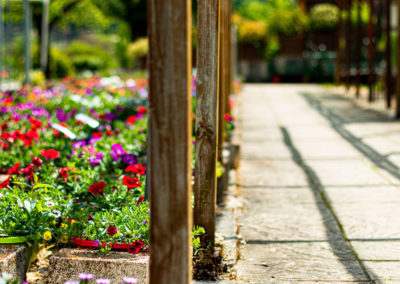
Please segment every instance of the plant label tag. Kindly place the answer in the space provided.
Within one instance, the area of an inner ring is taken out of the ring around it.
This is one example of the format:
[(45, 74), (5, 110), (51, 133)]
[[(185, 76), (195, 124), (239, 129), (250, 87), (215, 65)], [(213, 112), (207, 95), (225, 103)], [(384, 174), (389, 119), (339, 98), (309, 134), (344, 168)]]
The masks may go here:
[(88, 125), (92, 128), (96, 128), (101, 124), (98, 121), (84, 114), (80, 113), (76, 115), (75, 118), (76, 119), (83, 122), (84, 123)]
[(54, 124), (52, 124), (51, 127), (56, 130), (62, 133), (68, 137), (69, 138), (73, 140), (77, 138), (77, 136), (71, 131), (65, 127), (62, 126), (56, 123)]

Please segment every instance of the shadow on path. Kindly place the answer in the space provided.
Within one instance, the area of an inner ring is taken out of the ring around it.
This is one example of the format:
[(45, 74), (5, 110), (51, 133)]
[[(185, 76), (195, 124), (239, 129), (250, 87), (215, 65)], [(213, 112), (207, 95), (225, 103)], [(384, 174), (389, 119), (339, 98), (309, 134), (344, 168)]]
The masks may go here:
[[(395, 177), (400, 180), (400, 169), (393, 163), (388, 159), (387, 155), (382, 155), (369, 146), (365, 143), (359, 138), (355, 136), (344, 127), (344, 125), (350, 123), (338, 115), (334, 113), (329, 109), (321, 104), (322, 103), (309, 94), (303, 93), (302, 95), (309, 104), (309, 105), (315, 109), (324, 117), (329, 121), (333, 129), (338, 133), (358, 150), (368, 159), (376, 166), (389, 172)], [(380, 119), (372, 120), (364, 120), (363, 122), (390, 122), (386, 119)], [(367, 110), (363, 110), (364, 115), (369, 113), (373, 118), (375, 115), (375, 111)]]
[[(279, 127), (283, 135), (285, 145), (289, 148), (294, 161), (304, 172), (311, 189), (314, 196), (315, 202), (321, 215), (324, 225), (326, 229), (327, 241), (343, 266), (345, 267), (349, 274), (353, 275), (354, 279), (360, 281), (358, 273), (350, 268), (352, 268), (344, 256), (347, 255), (354, 255), (364, 273), (366, 280), (361, 282), (378, 283), (383, 283), (378, 280), (372, 280), (375, 279), (379, 279), (375, 274), (367, 269), (359, 258), (350, 241), (346, 239), (344, 230), (337, 216), (333, 210), (327, 197), (323, 186), (319, 178), (313, 169), (306, 164), (300, 153), (296, 148), (293, 143), (289, 133), (285, 127)], [(318, 202), (321, 198), (324, 202)], [(332, 216), (335, 221), (332, 221)]]

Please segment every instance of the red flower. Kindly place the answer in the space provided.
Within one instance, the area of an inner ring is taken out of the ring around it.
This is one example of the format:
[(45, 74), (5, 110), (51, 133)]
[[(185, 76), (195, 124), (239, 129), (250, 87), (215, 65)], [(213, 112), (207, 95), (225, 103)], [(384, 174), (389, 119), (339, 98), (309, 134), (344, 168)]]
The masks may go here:
[(10, 181), (10, 175), (7, 179), (0, 183), (0, 189), (5, 188), (7, 187)]
[(137, 109), (138, 112), (144, 114), (142, 113), (147, 113), (147, 108), (143, 106), (138, 106)]
[(136, 164), (138, 165), (132, 165), (128, 166), (125, 170), (127, 172), (132, 172), (133, 174), (137, 174), (144, 175), (146, 171), (146, 167), (145, 167), (140, 164)]
[(140, 187), (141, 185), (141, 183), (140, 183), (138, 178), (131, 178), (128, 176), (124, 176), (123, 179), (123, 184), (127, 186), (129, 189), (134, 188)]
[(111, 236), (114, 236), (118, 232), (116, 227), (114, 226), (109, 226), (107, 230), (107, 234)]
[(20, 163), (18, 162), (19, 163), (15, 163), (13, 167), (8, 170), (7, 174), (10, 175), (17, 174), (18, 172), (19, 166), (20, 168)]
[(128, 248), (127, 252), (131, 254), (136, 254), (143, 250), (143, 249), (145, 245), (143, 241), (144, 240), (139, 239), (137, 240)]
[(25, 176), (30, 177), (31, 177), (34, 171), (34, 168), (30, 165), (29, 164), (26, 168), (22, 169), (22, 173), (23, 172)]
[(138, 118), (137, 117), (133, 115), (134, 116), (129, 116), (126, 122), (128, 124), (132, 124), (136, 122)]
[(43, 163), (41, 159), (40, 158), (35, 156), (36, 157), (33, 157), (31, 164), (32, 162), (32, 164), (35, 168), (39, 168), (41, 167)]
[(29, 139), (39, 139), (40, 136), (39, 136), (38, 132), (32, 129), (30, 129), (26, 134), (25, 136)]
[(138, 199), (136, 206), (137, 205), (138, 206), (146, 199), (142, 196), (141, 195)]
[(69, 177), (68, 171), (71, 170), (67, 167), (65, 168), (61, 168), (60, 171), (60, 177), (67, 178)]
[(101, 195), (103, 194), (103, 190), (106, 184), (104, 181), (102, 181), (98, 183), (93, 183), (90, 187), (88, 192), (91, 193), (95, 194), (99, 194)]
[(29, 121), (33, 130), (36, 130), (42, 126), (42, 125), (41, 121), (38, 120), (33, 117), (31, 117), (30, 116)]
[(102, 132), (100, 131), (98, 132), (93, 132), (92, 135), (93, 138), (97, 138), (102, 136)]
[(50, 159), (54, 159), (53, 160), (59, 157), (59, 152), (53, 149), (48, 150), (42, 149), (44, 150), (41, 150), (40, 154), (48, 160)]

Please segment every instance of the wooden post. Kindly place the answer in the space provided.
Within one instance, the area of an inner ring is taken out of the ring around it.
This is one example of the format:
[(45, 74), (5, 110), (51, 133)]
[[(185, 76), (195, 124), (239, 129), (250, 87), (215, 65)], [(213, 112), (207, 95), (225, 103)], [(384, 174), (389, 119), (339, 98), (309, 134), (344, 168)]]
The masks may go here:
[(218, 125), (218, 103), (219, 81), (219, 26), (220, 0), (206, 0), (198, 2), (198, 28), (197, 51), (197, 71), (196, 118), (196, 148), (195, 169), (194, 192), (194, 221), (195, 225), (202, 226), (208, 235), (208, 241), (214, 243), (215, 239), (216, 203), (216, 180)]
[(338, 28), (337, 39), (336, 61), (335, 83), (338, 85), (341, 83), (342, 61), (342, 48), (343, 38), (342, 40), (343, 28), (342, 9), (343, 5), (342, 0), (338, 0), (339, 16)]
[(393, 91), (392, 72), (391, 51), (391, 12), (390, 7), (391, 1), (389, 0), (385, 0), (385, 5), (386, 23), (385, 27), (386, 41), (385, 57), (386, 65), (386, 102), (387, 108), (391, 108), (391, 100)]
[(397, 51), (397, 78), (396, 83), (397, 81), (396, 88), (396, 114), (396, 118), (399, 119), (400, 119), (400, 0), (397, 0), (398, 17), (397, 30), (397, 35), (398, 33), (397, 39), (397, 43), (396, 47)]
[[(227, 22), (228, 0), (221, 0), (220, 5), (221, 5), (220, 18), (220, 74), (219, 87), (218, 110), (218, 160), (222, 165), (223, 163), (224, 135), (225, 131), (225, 103), (227, 91), (227, 81), (228, 75), (226, 63), (228, 54), (226, 53), (226, 49), (227, 39), (226, 41), (228, 24)], [(222, 202), (224, 188), (223, 179), (219, 179), (218, 182), (217, 198), (217, 202)]]
[(351, 24), (352, 26), (351, 19), (351, 6), (352, 0), (347, 0), (349, 1), (345, 1), (347, 6), (346, 7), (347, 12), (346, 27), (345, 37), (346, 47), (346, 52), (345, 50), (346, 56), (346, 65), (345, 72), (346, 78), (345, 82), (346, 86), (346, 90), (349, 90), (351, 82), (351, 46), (350, 42), (351, 36)]
[(4, 40), (5, 35), (3, 17), (3, 1), (0, 1), (0, 93), (2, 90), (2, 81), (3, 63), (3, 58), (4, 58), (3, 54), (4, 50), (4, 46), (3, 42), (5, 42), (5, 38)]
[(29, 0), (24, 0), (24, 53), (24, 61), (25, 81), (24, 83), (30, 84), (31, 82), (30, 75), (29, 73), (31, 69), (31, 20), (32, 22), (31, 15), (31, 10), (29, 2)]
[(192, 253), (191, 244), (192, 219), (191, 208), (191, 139), (192, 131), (190, 114), (191, 110), (191, 29), (192, 25), (191, 12), (191, 0), (148, 0), (149, 61), (149, 79), (150, 93), (149, 97), (150, 133), (149, 173), (150, 201), (150, 240), (151, 244), (150, 255), (150, 284), (186, 284), (191, 282)]
[(42, 20), (42, 28), (41, 26), (42, 32), (41, 53), (41, 71), (45, 73), (47, 69), (48, 57), (48, 51), (49, 31), (49, 0), (45, 0), (43, 1)]
[(369, 64), (368, 70), (369, 68), (368, 76), (369, 94), (368, 98), (369, 102), (373, 101), (375, 96), (374, 92), (375, 76), (375, 39), (374, 32), (375, 34), (374, 28), (375, 22), (374, 24), (375, 12), (375, 5), (374, 0), (369, 0), (370, 12), (370, 17), (368, 27), (368, 36), (369, 40), (368, 53), (368, 66)]
[(356, 97), (359, 98), (360, 94), (361, 74), (361, 67), (362, 41), (362, 35), (361, 14), (361, 0), (357, 0), (357, 30), (356, 49), (356, 53), (355, 51), (356, 59), (356, 76), (355, 80), (356, 90)]

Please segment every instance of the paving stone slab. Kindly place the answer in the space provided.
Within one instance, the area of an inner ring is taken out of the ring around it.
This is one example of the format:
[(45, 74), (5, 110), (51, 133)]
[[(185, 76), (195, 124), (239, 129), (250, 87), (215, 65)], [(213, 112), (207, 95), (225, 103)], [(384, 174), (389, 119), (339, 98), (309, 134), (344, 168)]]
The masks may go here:
[(106, 278), (111, 280), (116, 283), (120, 283), (124, 277), (134, 277), (138, 278), (140, 284), (146, 284), (147, 279), (149, 260), (149, 256), (141, 254), (133, 255), (123, 252), (113, 252), (108, 255), (98, 254), (97, 251), (82, 250), (78, 249), (62, 249), (50, 258), (49, 271), (49, 283), (62, 284), (68, 280), (79, 280), (78, 277), (79, 273), (92, 273), (97, 278)]
[(372, 208), (373, 208), (375, 203), (393, 203), (400, 204), (400, 189), (396, 187), (391, 187), (385, 185), (381, 186), (377, 186), (371, 187), (367, 186), (355, 187), (331, 187), (325, 188), (326, 195), (333, 204), (342, 203), (353, 203), (362, 204), (367, 203), (366, 206)]
[(306, 162), (318, 176), (322, 185), (326, 187), (344, 185), (342, 186), (361, 185), (390, 185), (389, 181), (381, 175), (365, 162), (357, 160), (347, 160), (339, 161), (335, 160), (325, 161), (320, 161), (310, 160)]
[(292, 161), (267, 160), (263, 161), (255, 160), (251, 161), (243, 160), (241, 162), (239, 173), (239, 181), (241, 185), (252, 186), (270, 186), (274, 187), (279, 186), (279, 187), (294, 186), (307, 186), (308, 183), (303, 171)]
[(294, 141), (294, 145), (301, 154), (304, 160), (312, 159), (323, 160), (339, 160), (354, 159), (359, 160), (363, 158), (362, 154), (358, 151), (352, 146), (348, 143), (342, 140), (337, 139), (333, 139), (329, 141)]
[(252, 159), (264, 159), (268, 160), (273, 159), (285, 159), (290, 161), (292, 156), (288, 148), (281, 142), (271, 142), (262, 141), (258, 142), (252, 142), (242, 143), (241, 152), (241, 158), (249, 160)]
[(399, 203), (385, 203), (374, 203), (376, 204), (368, 203), (333, 203), (333, 209), (336, 213), (349, 239), (393, 239), (391, 238), (397, 239), (400, 235), (400, 208)]
[(24, 246), (4, 245), (0, 245), (0, 273), (7, 273), (11, 274), (13, 279), (17, 279), (21, 282), (25, 280), (26, 276), (26, 250)]
[(290, 135), (294, 141), (325, 141), (340, 140), (341, 136), (334, 130), (328, 127), (320, 125), (313, 125), (315, 126), (303, 127), (305, 126), (299, 127), (295, 127), (288, 126), (287, 128)]
[(320, 199), (315, 199), (310, 189), (275, 189), (271, 190), (265, 189), (243, 189), (243, 197), (245, 202), (243, 211), (240, 220), (241, 227), (240, 232), (245, 240), (323, 240), (330, 238), (337, 238), (341, 237), (340, 231), (335, 221)]
[(400, 283), (400, 262), (393, 262), (367, 261), (363, 261), (363, 263), (368, 270), (368, 271), (372, 272), (371, 278), (374, 280), (379, 280), (384, 282), (385, 283)]
[(310, 283), (314, 281), (338, 281), (358, 281), (362, 282), (367, 281), (367, 278), (360, 267), (358, 261), (346, 261), (340, 262), (332, 260), (307, 260), (295, 259), (291, 260), (283, 259), (268, 259), (261, 265), (247, 262), (243, 263), (239, 262), (238, 276), (248, 280), (251, 283), (270, 283), (273, 281), (276, 283), (305, 282)]
[(360, 259), (366, 261), (396, 261), (400, 262), (400, 238), (392, 240), (388, 239), (365, 239), (351, 242)]

